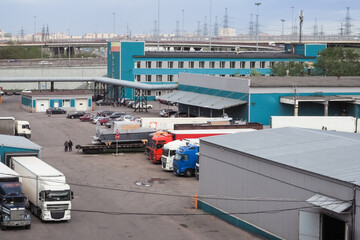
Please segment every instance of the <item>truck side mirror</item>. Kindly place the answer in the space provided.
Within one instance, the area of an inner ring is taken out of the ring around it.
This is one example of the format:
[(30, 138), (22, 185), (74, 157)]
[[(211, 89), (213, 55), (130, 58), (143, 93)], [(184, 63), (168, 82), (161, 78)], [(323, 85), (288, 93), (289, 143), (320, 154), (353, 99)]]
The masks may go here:
[(74, 199), (74, 194), (72, 190), (71, 193), (71, 199)]
[(39, 199), (41, 202), (41, 191), (39, 194)]

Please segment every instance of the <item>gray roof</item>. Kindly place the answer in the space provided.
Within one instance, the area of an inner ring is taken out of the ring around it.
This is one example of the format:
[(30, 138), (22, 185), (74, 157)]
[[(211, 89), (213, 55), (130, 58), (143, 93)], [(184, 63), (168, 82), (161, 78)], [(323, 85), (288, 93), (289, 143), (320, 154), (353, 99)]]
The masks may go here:
[(29, 140), (24, 137), (20, 136), (16, 136), (6, 135), (0, 134), (0, 146), (11, 147), (17, 148), (28, 149), (41, 150), (42, 148), (42, 147)]
[(209, 95), (196, 93), (192, 92), (182, 91), (174, 91), (174, 92), (161, 96), (161, 99), (163, 99), (167, 101), (177, 102), (177, 103), (189, 105), (201, 107), (213, 109), (223, 109), (248, 103), (245, 101), (234, 99), (223, 97), (213, 96), (209, 97)]
[(209, 137), (201, 139), (201, 141), (207, 142), (265, 159), (292, 167), (297, 168), (332, 178), (358, 185), (360, 185), (360, 163), (359, 159), (360, 153), (360, 134), (330, 131), (326, 131), (298, 128), (292, 128), (288, 127), (286, 128), (269, 129), (243, 133)]
[(153, 52), (149, 51), (144, 53), (145, 55), (138, 56), (134, 56), (134, 58), (217, 58), (240, 59), (259, 59), (257, 58), (264, 59), (316, 59), (316, 57), (308, 57), (301, 55), (293, 54), (282, 52), (267, 51), (261, 52), (238, 52), (240, 53), (232, 52), (171, 52), (167, 51), (161, 52)]
[(339, 78), (335, 76), (333, 77), (329, 76), (325, 77), (312, 76), (294, 77), (290, 77), (286, 76), (282, 77), (251, 77), (245, 77), (250, 79), (250, 87), (256, 88), (257, 87), (295, 87), (293, 86), (300, 87), (360, 87), (360, 77), (341, 77)]

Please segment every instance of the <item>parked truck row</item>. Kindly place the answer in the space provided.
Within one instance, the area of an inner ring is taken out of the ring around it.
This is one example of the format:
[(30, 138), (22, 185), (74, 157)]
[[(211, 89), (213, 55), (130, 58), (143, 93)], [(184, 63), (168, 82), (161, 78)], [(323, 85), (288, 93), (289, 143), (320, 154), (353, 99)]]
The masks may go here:
[(0, 162), (0, 190), (1, 212), (0, 226), (3, 231), (8, 227), (21, 226), (29, 229), (31, 225), (31, 216), (27, 213), (25, 209), (29, 209), (32, 213), (43, 221), (66, 221), (71, 219), (71, 201), (73, 198), (73, 193), (67, 183), (64, 174), (38, 158), (33, 156), (18, 156), (10, 158), (9, 167)]

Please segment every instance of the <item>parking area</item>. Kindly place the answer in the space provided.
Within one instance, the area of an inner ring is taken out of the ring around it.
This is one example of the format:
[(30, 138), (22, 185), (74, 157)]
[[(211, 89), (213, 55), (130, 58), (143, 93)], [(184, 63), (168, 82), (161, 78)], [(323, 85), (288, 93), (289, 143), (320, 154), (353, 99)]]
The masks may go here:
[[(82, 122), (78, 119), (67, 119), (65, 115), (55, 115), (49, 116), (44, 113), (29, 113), (19, 108), (20, 96), (3, 96), (3, 100), (0, 106), (0, 117), (11, 116), (21, 120), (26, 120), (30, 122), (32, 133), (31, 140), (43, 147), (41, 151), (41, 159), (58, 169), (65, 174), (75, 196), (72, 202), (72, 218), (69, 222), (50, 223), (42, 222), (32, 215), (32, 226), (30, 230), (16, 229), (11, 229), (1, 232), (1, 239), (168, 239), (260, 239), (199, 210), (195, 210), (192, 197), (198, 192), (198, 181), (194, 178), (176, 177), (171, 173), (163, 171), (160, 165), (153, 164), (148, 161), (143, 153), (133, 153), (116, 155), (110, 154), (100, 154), (86, 155), (73, 148), (73, 152), (64, 152), (64, 141), (71, 139), (76, 144), (89, 144), (95, 134), (96, 126), (89, 122)], [(125, 107), (97, 106), (92, 113), (107, 109), (137, 116), (159, 117), (160, 110), (169, 107), (158, 102), (150, 102), (155, 107), (147, 112), (136, 112), (132, 109)]]

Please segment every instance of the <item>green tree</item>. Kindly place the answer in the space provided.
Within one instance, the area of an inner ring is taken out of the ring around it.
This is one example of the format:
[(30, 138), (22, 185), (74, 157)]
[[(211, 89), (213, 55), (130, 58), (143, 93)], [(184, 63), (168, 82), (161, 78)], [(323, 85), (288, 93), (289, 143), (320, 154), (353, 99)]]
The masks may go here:
[(262, 73), (254, 68), (253, 68), (250, 74), (250, 76), (262, 76)]
[[(270, 68), (272, 77), (273, 76), (287, 76), (285, 75), (294, 76), (300, 76), (305, 73), (304, 72), (305, 68), (307, 68), (307, 64), (300, 62), (288, 61), (290, 62), (281, 62), (273, 64), (272, 68), (271, 66)], [(288, 71), (288, 75), (287, 73)]]
[(327, 48), (323, 50), (319, 53), (319, 56), (315, 65), (316, 70), (319, 74), (323, 75), (332, 76), (360, 76), (360, 54), (355, 49), (338, 47), (334, 47), (332, 48)]

